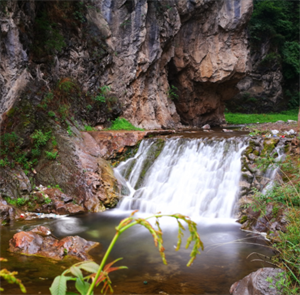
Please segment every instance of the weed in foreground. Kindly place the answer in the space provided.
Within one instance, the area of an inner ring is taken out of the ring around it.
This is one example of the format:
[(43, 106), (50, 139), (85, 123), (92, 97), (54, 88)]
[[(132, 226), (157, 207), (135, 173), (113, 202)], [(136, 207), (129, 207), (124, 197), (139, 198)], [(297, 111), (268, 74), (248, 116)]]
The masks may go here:
[[(67, 294), (67, 281), (74, 281), (77, 291), (82, 295), (92, 295), (95, 287), (102, 284), (102, 288), (101, 293), (106, 294), (108, 290), (113, 291), (111, 284), (112, 283), (109, 277), (110, 272), (121, 269), (126, 269), (126, 266), (111, 267), (122, 258), (120, 258), (106, 265), (105, 264), (109, 255), (120, 235), (129, 228), (138, 224), (143, 226), (147, 229), (153, 237), (155, 246), (158, 247), (160, 254), (164, 264), (168, 264), (167, 263), (164, 251), (162, 233), (159, 222), (159, 218), (166, 217), (171, 217), (176, 219), (178, 224), (178, 239), (176, 251), (180, 249), (184, 228), (181, 222), (183, 221), (187, 224), (190, 234), (186, 246), (187, 249), (192, 242), (194, 243), (187, 266), (190, 266), (195, 259), (197, 254), (200, 254), (199, 248), (204, 249), (203, 244), (197, 232), (196, 223), (189, 219), (189, 217), (178, 214), (165, 215), (161, 214), (156, 214), (146, 218), (135, 218), (134, 215), (136, 212), (135, 210), (129, 217), (122, 220), (116, 228), (116, 233), (109, 246), (102, 260), (100, 265), (92, 261), (79, 262), (75, 264), (54, 279), (50, 289), (51, 295), (63, 295)], [(156, 230), (147, 220), (152, 218), (156, 218)], [(84, 276), (83, 272), (90, 273)]]

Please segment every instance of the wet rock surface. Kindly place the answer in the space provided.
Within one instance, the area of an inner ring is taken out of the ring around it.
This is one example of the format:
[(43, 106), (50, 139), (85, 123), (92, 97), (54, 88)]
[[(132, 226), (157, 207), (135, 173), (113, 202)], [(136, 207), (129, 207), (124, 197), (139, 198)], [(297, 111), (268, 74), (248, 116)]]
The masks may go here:
[[(240, 182), (240, 189), (241, 187), (240, 197), (251, 196), (253, 188), (262, 191), (268, 184), (271, 180), (271, 171), (266, 170), (262, 171), (264, 167), (259, 167), (259, 161), (260, 157), (272, 157), (276, 158), (285, 153), (285, 151), (291, 147), (292, 138), (284, 138), (280, 137), (272, 138), (264, 138), (260, 136), (254, 137), (249, 138), (249, 143), (243, 154), (241, 159), (242, 163), (242, 176)], [(273, 178), (280, 180), (280, 176), (278, 175)]]
[(15, 213), (15, 209), (11, 206), (7, 204), (7, 202), (0, 197), (0, 224), (8, 222), (14, 219)]
[(280, 289), (279, 290), (271, 286), (275, 286), (276, 282), (280, 280), (280, 277), (283, 272), (281, 269), (275, 268), (271, 268), (265, 267), (267, 268), (262, 268), (252, 273), (245, 277), (241, 280), (233, 284), (230, 289), (230, 294), (233, 295), (281, 295), (282, 293)]
[(254, 231), (261, 232), (269, 232), (268, 236), (275, 239), (278, 235), (278, 231), (285, 232), (287, 223), (285, 207), (283, 204), (278, 204), (268, 203), (266, 208), (266, 212), (262, 214), (261, 210), (255, 211), (251, 208), (246, 209), (243, 216), (239, 220), (242, 224), (241, 229)]
[(49, 228), (43, 226), (39, 226), (28, 232), (23, 231), (16, 234), (13, 237), (9, 242), (9, 247), (8, 251), (25, 255), (31, 255), (45, 257), (57, 260), (62, 260), (66, 255), (71, 256), (80, 260), (86, 260), (89, 258), (87, 253), (90, 250), (99, 244), (99, 243), (88, 241), (78, 236), (69, 236), (59, 240), (57, 238), (53, 237)]

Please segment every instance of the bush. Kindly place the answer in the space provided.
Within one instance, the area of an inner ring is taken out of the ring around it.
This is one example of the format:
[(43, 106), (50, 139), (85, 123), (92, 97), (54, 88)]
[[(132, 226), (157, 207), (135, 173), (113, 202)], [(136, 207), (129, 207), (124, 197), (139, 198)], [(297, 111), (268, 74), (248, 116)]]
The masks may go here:
[(124, 118), (118, 118), (114, 120), (111, 127), (107, 129), (110, 130), (131, 130), (141, 131), (145, 130), (137, 127), (136, 127), (129, 122)]
[(51, 152), (45, 151), (46, 155), (46, 158), (50, 160), (55, 160), (57, 158), (58, 152), (57, 151), (53, 151)]

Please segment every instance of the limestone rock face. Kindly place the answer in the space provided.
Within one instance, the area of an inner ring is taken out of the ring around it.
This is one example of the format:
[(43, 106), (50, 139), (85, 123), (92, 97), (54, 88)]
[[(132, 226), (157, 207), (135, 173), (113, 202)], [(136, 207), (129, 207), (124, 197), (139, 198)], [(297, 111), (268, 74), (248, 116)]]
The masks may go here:
[(227, 103), (228, 110), (251, 113), (258, 112), (263, 113), (273, 111), (281, 111), (284, 104), (283, 89), (282, 91), (283, 76), (281, 67), (278, 62), (274, 62), (270, 65), (264, 65), (263, 61), (272, 50), (269, 41), (261, 44), (260, 48), (252, 52), (251, 57), (250, 55), (251, 70), (244, 79), (238, 82), (237, 87), (239, 89), (239, 93), (234, 96), (232, 100)]
[[(96, 0), (92, 7), (88, 4), (83, 24), (71, 31), (61, 23), (58, 27), (66, 43), (62, 51), (52, 53), (51, 61), (47, 56), (37, 57), (32, 54), (32, 46), (34, 39), (33, 29), (39, 4), (34, 1), (27, 1), (26, 5), (19, 5), (13, 1), (8, 1), (6, 13), (0, 12), (1, 24), (1, 46), (0, 91), (1, 100), (0, 107), (1, 113), (7, 112), (29, 83), (41, 84), (50, 90), (52, 84), (60, 78), (69, 77), (77, 80), (83, 89), (92, 93), (100, 86), (109, 85), (121, 104), (124, 117), (136, 125), (147, 129), (176, 127), (181, 124), (201, 126), (206, 123), (217, 126), (224, 121), (224, 101), (230, 99), (237, 91), (236, 85), (245, 75), (249, 68), (248, 47), (245, 28), (252, 11), (252, 0), (186, 0), (154, 1)], [(172, 85), (178, 89), (171, 93)]]

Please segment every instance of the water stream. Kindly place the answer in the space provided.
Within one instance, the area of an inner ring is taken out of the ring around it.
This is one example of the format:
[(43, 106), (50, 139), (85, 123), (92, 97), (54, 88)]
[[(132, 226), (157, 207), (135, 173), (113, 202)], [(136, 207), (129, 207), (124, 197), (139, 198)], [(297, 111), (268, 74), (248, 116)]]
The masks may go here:
[[(114, 227), (133, 210), (138, 209), (141, 217), (160, 211), (164, 213), (180, 213), (188, 215), (197, 222), (199, 235), (204, 243), (205, 249), (189, 269), (186, 265), (191, 249), (182, 249), (177, 252), (173, 251), (177, 241), (176, 222), (166, 218), (161, 222), (168, 265), (163, 265), (158, 252), (148, 231), (139, 225), (123, 233), (110, 255), (110, 261), (120, 257), (125, 259), (118, 265), (127, 265), (129, 269), (111, 273), (115, 294), (158, 294), (162, 292), (169, 294), (229, 294), (229, 289), (232, 283), (263, 266), (262, 262), (253, 262), (245, 258), (252, 252), (258, 252), (267, 255), (271, 254), (261, 237), (241, 232), (233, 217), (235, 206), (239, 191), (239, 182), (241, 171), (241, 155), (247, 144), (244, 137), (219, 138), (176, 138), (143, 140), (135, 157), (121, 163), (114, 171), (121, 184), (123, 196), (117, 208), (104, 213), (94, 213), (55, 220), (36, 220), (23, 223), (17, 222), (3, 228), (1, 235), (1, 256), (9, 259), (9, 269), (19, 271), (19, 276), (23, 281), (28, 290), (28, 294), (49, 294), (49, 288), (54, 277), (73, 264), (73, 260), (56, 262), (43, 258), (23, 256), (6, 252), (9, 240), (17, 231), (30, 229), (41, 223), (49, 227), (58, 238), (70, 235), (79, 235), (88, 240), (98, 241), (101, 245), (90, 252), (93, 259), (99, 264), (114, 234)], [(5, 294), (20, 294), (18, 287), (4, 283)], [(94, 294), (100, 294), (100, 289)]]
[(151, 213), (159, 212), (166, 213), (180, 212), (193, 218), (203, 217), (212, 218), (229, 218), (233, 216), (233, 211), (239, 192), (239, 182), (241, 174), (241, 154), (247, 145), (243, 138), (215, 139), (188, 139), (177, 138), (169, 139), (165, 142), (150, 139), (142, 141), (136, 156), (119, 165), (115, 170), (115, 175), (127, 190), (127, 195), (119, 204), (119, 210), (138, 210), (142, 212)]

